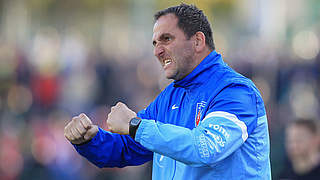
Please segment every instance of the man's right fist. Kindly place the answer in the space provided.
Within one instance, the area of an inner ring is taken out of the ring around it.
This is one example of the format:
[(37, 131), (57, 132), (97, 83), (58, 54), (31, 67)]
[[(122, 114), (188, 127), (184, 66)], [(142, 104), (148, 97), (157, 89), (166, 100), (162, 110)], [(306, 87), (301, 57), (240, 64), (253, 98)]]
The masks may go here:
[(73, 117), (71, 121), (65, 126), (64, 131), (64, 136), (73, 144), (81, 144), (89, 141), (96, 135), (98, 131), (98, 127), (97, 125), (93, 125), (91, 120), (83, 113), (82, 113), (78, 116)]

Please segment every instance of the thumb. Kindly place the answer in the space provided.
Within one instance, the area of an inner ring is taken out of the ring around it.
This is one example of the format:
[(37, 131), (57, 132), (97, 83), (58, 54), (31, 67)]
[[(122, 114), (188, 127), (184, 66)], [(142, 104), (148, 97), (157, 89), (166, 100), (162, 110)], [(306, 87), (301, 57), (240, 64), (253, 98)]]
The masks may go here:
[(86, 114), (82, 113), (79, 115), (80, 119), (80, 120), (83, 126), (86, 130), (89, 130), (90, 129), (92, 125), (92, 121), (90, 119)]
[(97, 125), (91, 125), (90, 128), (89, 128), (84, 136), (84, 138), (86, 141), (90, 140), (97, 134), (99, 130)]

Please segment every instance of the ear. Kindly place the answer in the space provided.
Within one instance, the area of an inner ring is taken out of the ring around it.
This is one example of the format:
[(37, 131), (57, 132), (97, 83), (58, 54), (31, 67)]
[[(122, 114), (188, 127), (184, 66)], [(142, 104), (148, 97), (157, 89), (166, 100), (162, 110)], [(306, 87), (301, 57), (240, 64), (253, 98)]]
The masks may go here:
[(203, 50), (205, 47), (206, 46), (205, 37), (204, 33), (200, 31), (199, 31), (195, 33), (194, 36), (194, 45), (196, 52), (200, 52), (203, 51)]

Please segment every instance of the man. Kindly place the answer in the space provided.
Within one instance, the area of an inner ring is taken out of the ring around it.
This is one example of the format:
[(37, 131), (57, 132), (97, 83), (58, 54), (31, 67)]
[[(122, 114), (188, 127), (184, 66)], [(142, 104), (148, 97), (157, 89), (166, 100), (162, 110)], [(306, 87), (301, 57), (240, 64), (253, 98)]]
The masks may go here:
[(308, 180), (315, 180), (319, 179), (320, 175), (320, 155), (319, 150), (320, 146), (319, 125), (315, 120), (307, 119), (300, 119), (295, 121), (289, 125), (286, 129), (286, 148), (288, 156), (291, 162), (290, 166), (286, 166), (281, 174), (279, 179)]
[(99, 167), (119, 167), (142, 164), (153, 159), (153, 179), (161, 180), (166, 179), (238, 179), (270, 179), (269, 146), (269, 140), (267, 120), (262, 98), (254, 85), (250, 80), (235, 72), (223, 62), (221, 55), (215, 51), (210, 24), (202, 11), (191, 5), (182, 4), (156, 13), (153, 35), (154, 54), (162, 65), (166, 78), (174, 80), (148, 107), (137, 114), (131, 110), (123, 103), (119, 103), (112, 108), (107, 120), (107, 125), (111, 132), (107, 132), (92, 124), (89, 118), (84, 114), (74, 118), (65, 128), (65, 136), (74, 146), (78, 152)]

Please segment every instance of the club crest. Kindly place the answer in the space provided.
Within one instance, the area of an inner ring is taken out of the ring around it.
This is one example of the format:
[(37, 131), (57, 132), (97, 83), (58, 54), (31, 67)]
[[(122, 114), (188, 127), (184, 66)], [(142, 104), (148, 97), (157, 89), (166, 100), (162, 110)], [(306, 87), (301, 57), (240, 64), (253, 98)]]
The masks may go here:
[(206, 103), (205, 101), (201, 101), (200, 103), (197, 103), (196, 108), (195, 124), (196, 127), (199, 125), (203, 111), (204, 107), (205, 107)]

